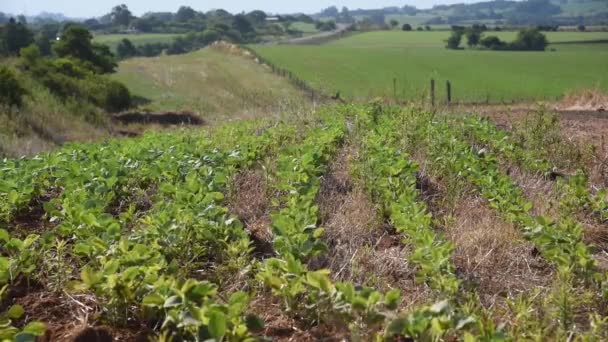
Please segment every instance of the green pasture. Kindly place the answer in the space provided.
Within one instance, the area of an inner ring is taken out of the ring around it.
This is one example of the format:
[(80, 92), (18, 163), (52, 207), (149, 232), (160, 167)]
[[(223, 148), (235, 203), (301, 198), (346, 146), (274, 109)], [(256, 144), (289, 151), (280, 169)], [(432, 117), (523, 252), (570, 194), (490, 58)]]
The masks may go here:
[(107, 44), (114, 52), (117, 46), (124, 38), (128, 39), (136, 46), (142, 45), (150, 43), (170, 43), (176, 37), (181, 36), (181, 34), (164, 34), (148, 33), (144, 34), (105, 34), (95, 35), (93, 41), (97, 43)]
[[(314, 46), (253, 46), (260, 54), (276, 64), (291, 71), (314, 86), (328, 93), (340, 92), (345, 97), (363, 99), (379, 96), (396, 96), (401, 99), (414, 99), (426, 96), (431, 78), (436, 80), (438, 97), (443, 98), (445, 93), (445, 83), (448, 79), (453, 85), (453, 93), (455, 101), (487, 101), (493, 102), (529, 100), (555, 99), (572, 89), (597, 87), (608, 90), (608, 43), (586, 43), (586, 41), (608, 40), (608, 32), (552, 32), (547, 34), (549, 41), (560, 43), (549, 46), (556, 51), (534, 52), (465, 50), (445, 50), (443, 41), (450, 32), (412, 32), (380, 31), (355, 35), (326, 45)], [(490, 32), (506, 40), (514, 39), (516, 32)]]

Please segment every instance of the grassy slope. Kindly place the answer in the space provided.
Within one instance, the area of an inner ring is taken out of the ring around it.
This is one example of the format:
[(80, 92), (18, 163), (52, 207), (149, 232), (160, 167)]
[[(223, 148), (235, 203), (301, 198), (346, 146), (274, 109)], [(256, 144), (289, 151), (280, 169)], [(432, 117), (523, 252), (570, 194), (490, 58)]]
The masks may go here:
[(285, 111), (289, 106), (297, 108), (305, 103), (299, 91), (293, 87), (284, 79), (272, 74), (262, 66), (247, 58), (209, 48), (183, 55), (165, 56), (150, 58), (136, 58), (120, 62), (118, 73), (113, 76), (128, 86), (133, 93), (152, 101), (144, 106), (151, 110), (183, 110), (196, 112), (212, 120), (221, 117), (239, 117), (258, 113)]
[[(449, 32), (371, 32), (354, 36), (322, 46), (255, 46), (256, 50), (264, 56), (295, 73), (315, 86), (331, 92), (340, 91), (347, 96), (363, 98), (377, 96), (393, 95), (393, 78), (397, 79), (398, 86), (397, 93), (400, 97), (410, 99), (422, 96), (428, 87), (429, 79), (434, 78), (439, 82), (439, 96), (443, 97), (445, 79), (453, 82), (455, 100), (485, 100), (488, 95), (491, 101), (512, 100), (525, 100), (560, 97), (566, 90), (582, 87), (597, 87), (608, 90), (608, 44), (595, 44), (581, 45), (582, 49), (576, 50), (570, 45), (553, 45), (555, 52), (452, 51), (445, 49), (443, 40)], [(593, 33), (560, 32), (547, 34), (550, 41), (563, 41), (608, 39), (608, 33)], [(500, 36), (505, 39), (514, 37), (515, 33), (501, 32)]]
[[(95, 107), (78, 104), (73, 101), (63, 102), (27, 75), (20, 73), (16, 67), (14, 70), (17, 74), (24, 87), (28, 90), (29, 94), (25, 96), (22, 108), (9, 110), (0, 107), (0, 156), (17, 156), (33, 154), (43, 151), (52, 149), (65, 142), (74, 140), (83, 141), (96, 140), (108, 136), (108, 122), (103, 113)], [(3, 60), (2, 62), (10, 66), (15, 65), (16, 60)]]
[(169, 43), (176, 37), (181, 36), (181, 34), (106, 34), (102, 35), (94, 35), (94, 42), (105, 44), (109, 46), (114, 51), (119, 43), (122, 39), (128, 39), (136, 46), (137, 46), (149, 43)]

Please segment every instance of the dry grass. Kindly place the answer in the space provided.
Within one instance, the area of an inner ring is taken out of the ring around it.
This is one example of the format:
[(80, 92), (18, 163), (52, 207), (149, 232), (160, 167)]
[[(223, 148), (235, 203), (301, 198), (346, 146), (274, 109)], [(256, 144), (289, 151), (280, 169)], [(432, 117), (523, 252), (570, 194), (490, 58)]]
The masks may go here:
[(479, 295), (482, 303), (486, 308), (505, 305), (505, 299), (536, 289), (544, 288), (550, 284), (553, 276), (553, 269), (540, 255), (533, 245), (522, 240), (518, 229), (498, 216), (495, 212), (487, 207), (487, 203), (478, 197), (468, 196), (459, 201), (453, 215), (453, 223), (446, 228), (446, 235), (456, 246), (453, 256), (458, 275), (464, 282), (465, 287), (475, 290)]
[(322, 225), (326, 230), (324, 238), (330, 249), (323, 258), (312, 263), (313, 268), (328, 268), (335, 281), (349, 281), (362, 286), (371, 286), (381, 291), (386, 291), (396, 288), (402, 291), (402, 308), (408, 308), (427, 301), (432, 292), (425, 284), (417, 284), (415, 280), (415, 267), (409, 263), (410, 247), (403, 243), (392, 226), (378, 217), (378, 208), (372, 203), (359, 184), (354, 183), (349, 172), (349, 166), (353, 159), (357, 158), (357, 149), (352, 145), (346, 145), (339, 151), (322, 180), (321, 188), (317, 200), (319, 206)]
[(418, 176), (418, 183), (421, 193), (421, 199), (426, 202), (432, 214), (437, 228), (443, 230), (446, 238), (454, 243), (455, 249), (452, 256), (458, 278), (463, 281), (464, 288), (479, 295), (481, 303), (487, 309), (499, 307), (504, 310), (507, 299), (538, 288), (544, 288), (550, 284), (553, 276), (553, 270), (540, 256), (538, 252), (531, 244), (524, 241), (516, 226), (507, 222), (488, 206), (487, 202), (477, 195), (469, 184), (449, 185), (446, 180), (438, 179), (431, 175), (427, 160), (422, 151), (417, 151), (412, 158), (421, 165), (421, 171)]
[(228, 207), (230, 212), (238, 217), (244, 224), (252, 240), (257, 253), (264, 257), (273, 254), (272, 243), (272, 235), (269, 216), (270, 196), (265, 172), (261, 169), (250, 169), (237, 174), (232, 181)]
[(557, 109), (572, 111), (604, 111), (608, 110), (608, 94), (601, 90), (596, 88), (592, 88), (588, 89), (581, 89), (573, 91), (567, 93), (557, 106)]

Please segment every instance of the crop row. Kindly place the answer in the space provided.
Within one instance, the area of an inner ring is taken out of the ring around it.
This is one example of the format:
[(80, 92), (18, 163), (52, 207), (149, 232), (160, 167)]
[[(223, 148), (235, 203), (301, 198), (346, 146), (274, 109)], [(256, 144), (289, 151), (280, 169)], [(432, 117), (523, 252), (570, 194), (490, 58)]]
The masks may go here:
[[(526, 149), (517, 142), (510, 133), (499, 129), (489, 121), (474, 117), (467, 117), (462, 124), (466, 134), (470, 135), (473, 140), (489, 147), (497, 154), (509, 161), (513, 162), (531, 172), (538, 172), (545, 176), (549, 175), (554, 168), (549, 161), (539, 158), (538, 152), (533, 149)], [(608, 219), (608, 212), (607, 189), (600, 189), (594, 193), (589, 190), (588, 176), (580, 169), (576, 174), (565, 178), (558, 178), (558, 189), (561, 195), (560, 202), (560, 208), (568, 215), (584, 210), (594, 213), (598, 220), (603, 223)]]
[[(22, 241), (3, 231), (3, 237), (9, 240), (3, 247), (3, 252), (9, 256), (1, 259), (0, 279), (7, 285), (21, 275), (30, 278), (36, 272), (54, 275), (47, 285), (58, 290), (68, 287), (73, 290), (93, 292), (103, 309), (106, 319), (118, 324), (127, 324), (139, 319), (163, 321), (163, 332), (178, 337), (205, 336), (218, 339), (224, 336), (247, 336), (246, 322), (240, 313), (246, 308), (247, 295), (239, 292), (221, 303), (216, 296), (217, 288), (212, 282), (188, 279), (210, 259), (219, 266), (238, 268), (238, 262), (249, 254), (249, 239), (239, 222), (228, 216), (223, 203), (223, 194), (230, 176), (238, 169), (265, 155), (269, 149), (283, 144), (293, 133), (293, 128), (284, 126), (269, 129), (258, 135), (251, 133), (255, 127), (247, 124), (221, 130), (211, 138), (199, 140), (197, 136), (154, 136), (146, 141), (138, 141), (137, 149), (128, 154), (122, 149), (114, 150), (116, 155), (98, 158), (95, 151), (90, 155), (81, 151), (79, 161), (87, 157), (87, 168), (55, 167), (55, 170), (73, 170), (72, 176), (55, 177), (64, 180), (62, 195), (45, 206), (47, 213), (60, 223), (52, 233), (45, 233), (42, 237), (32, 234)], [(115, 216), (107, 212), (113, 196), (138, 189), (131, 184), (155, 189), (149, 212), (138, 220), (134, 204)], [(32, 253), (35, 248), (56, 256), (52, 262), (44, 261), (39, 253)], [(222, 148), (226, 139), (240, 143)], [(80, 281), (73, 280), (73, 273), (80, 269)], [(145, 310), (137, 309), (142, 304)]]
[[(521, 191), (508, 176), (501, 172), (499, 163), (495, 155), (488, 150), (475, 148), (460, 138), (454, 128), (444, 121), (429, 124), (428, 141), (430, 156), (436, 163), (439, 168), (447, 172), (460, 175), (475, 185), (483, 196), (489, 201), (489, 205), (501, 213), (509, 220), (521, 228), (525, 236), (535, 244), (545, 258), (560, 266), (571, 267), (592, 278), (601, 278), (595, 269), (595, 264), (590, 249), (582, 242), (582, 230), (580, 225), (568, 219), (555, 222), (548, 218), (531, 215), (532, 204), (525, 199)], [(496, 147), (506, 140), (498, 135)], [(504, 144), (503, 151), (512, 150), (508, 144)], [(485, 139), (491, 139), (489, 135)]]

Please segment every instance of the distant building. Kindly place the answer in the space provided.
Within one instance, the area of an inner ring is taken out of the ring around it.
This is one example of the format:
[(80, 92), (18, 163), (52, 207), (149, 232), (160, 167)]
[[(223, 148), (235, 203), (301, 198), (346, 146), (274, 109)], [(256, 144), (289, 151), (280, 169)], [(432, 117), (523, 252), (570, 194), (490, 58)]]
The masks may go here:
[(267, 17), (265, 20), (268, 22), (279, 22), (280, 20), (280, 18), (276, 16), (272, 17)]

